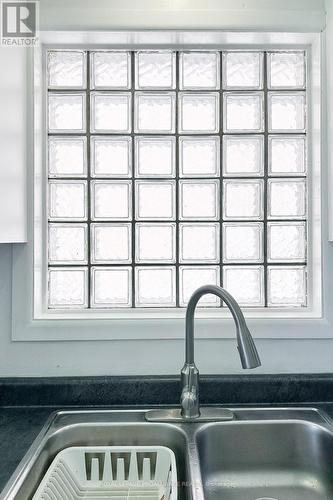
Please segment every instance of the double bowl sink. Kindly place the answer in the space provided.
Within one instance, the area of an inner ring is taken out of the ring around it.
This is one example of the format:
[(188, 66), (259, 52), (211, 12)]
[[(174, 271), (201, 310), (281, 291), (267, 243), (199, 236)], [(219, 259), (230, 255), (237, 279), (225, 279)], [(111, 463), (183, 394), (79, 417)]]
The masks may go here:
[(327, 416), (319, 410), (308, 408), (264, 409), (234, 409), (234, 420), (226, 422), (162, 422), (146, 422), (144, 410), (59, 411), (51, 416), (0, 496), (0, 500), (30, 500), (55, 456), (63, 449), (73, 446), (166, 446), (173, 450), (176, 457), (178, 481), (178, 500), (333, 500), (333, 424)]

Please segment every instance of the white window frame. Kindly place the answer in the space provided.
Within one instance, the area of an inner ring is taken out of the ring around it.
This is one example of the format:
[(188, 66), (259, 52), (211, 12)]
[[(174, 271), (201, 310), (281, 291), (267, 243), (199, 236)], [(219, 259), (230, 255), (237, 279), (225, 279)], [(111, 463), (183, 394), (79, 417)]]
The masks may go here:
[[(126, 322), (141, 320), (169, 320), (178, 324), (185, 316), (185, 309), (146, 308), (97, 310), (90, 309), (78, 310), (51, 310), (47, 308), (47, 251), (46, 180), (45, 163), (47, 138), (46, 115), (45, 52), (51, 48), (66, 48), (99, 49), (112, 48), (132, 50), (158, 48), (190, 49), (201, 48), (224, 50), (229, 49), (254, 49), (258, 50), (289, 49), (306, 50), (308, 54), (307, 75), (307, 99), (309, 112), (307, 135), (308, 148), (307, 161), (311, 167), (308, 171), (308, 298), (308, 307), (291, 309), (283, 308), (243, 308), (246, 317), (258, 320), (317, 319), (322, 318), (321, 186), (321, 38), (319, 33), (284, 33), (201, 31), (158, 31), (117, 32), (40, 32), (40, 46), (34, 50), (32, 65), (33, 69), (34, 123), (32, 142), (33, 160), (29, 166), (31, 183), (28, 187), (29, 209), (29, 242), (26, 249), (17, 252), (13, 275), (13, 340), (85, 339), (86, 335), (80, 336), (80, 327), (98, 327), (95, 333), (87, 333), (87, 338), (100, 339), (113, 338), (108, 329), (108, 325), (122, 325)], [(198, 309), (197, 316), (204, 319), (229, 318), (229, 312), (225, 309)], [(77, 327), (77, 332), (68, 338), (64, 332), (59, 334), (53, 329), (47, 329), (46, 336), (39, 330), (44, 326), (64, 326), (69, 325)], [(180, 334), (170, 334), (169, 329), (167, 334), (148, 335), (149, 338), (178, 338)], [(134, 332), (123, 334), (119, 329), (115, 338), (137, 338)], [(211, 332), (203, 336), (214, 339), (215, 334)]]

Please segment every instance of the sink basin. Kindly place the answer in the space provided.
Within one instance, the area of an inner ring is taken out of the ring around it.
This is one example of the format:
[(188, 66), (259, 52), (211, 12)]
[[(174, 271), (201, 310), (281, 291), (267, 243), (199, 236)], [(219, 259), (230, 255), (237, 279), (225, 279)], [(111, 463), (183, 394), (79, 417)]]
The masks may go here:
[(197, 444), (205, 500), (333, 500), (333, 436), (331, 432), (315, 423), (300, 421), (274, 421), (256, 422), (237, 422), (208, 424), (197, 433)]
[(20, 500), (30, 500), (35, 492), (40, 482), (54, 458), (62, 449), (75, 446), (165, 446), (171, 449), (175, 453), (177, 468), (177, 475), (179, 483), (178, 500), (187, 500), (185, 487), (187, 471), (186, 436), (181, 429), (169, 424), (153, 424), (145, 422), (143, 412), (125, 412), (109, 411), (91, 412), (59, 412), (49, 423), (46, 427), (44, 436), (37, 438), (36, 446), (30, 450), (26, 466), (22, 468), (23, 476), (21, 481), (17, 480), (9, 493), (3, 492), (0, 498)]
[(60, 411), (51, 416), (0, 495), (0, 500), (30, 500), (54, 458), (62, 449), (75, 446), (166, 446), (175, 452), (178, 481), (178, 500), (333, 500), (333, 426), (331, 420), (318, 410), (310, 408), (277, 409), (271, 408), (232, 408), (234, 420), (226, 422), (149, 422), (145, 420), (146, 410), (90, 410)]

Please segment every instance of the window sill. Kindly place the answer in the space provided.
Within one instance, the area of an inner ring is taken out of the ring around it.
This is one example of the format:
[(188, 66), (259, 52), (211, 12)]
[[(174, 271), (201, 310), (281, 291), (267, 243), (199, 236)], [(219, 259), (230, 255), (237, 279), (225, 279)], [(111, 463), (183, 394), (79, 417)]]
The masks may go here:
[[(178, 309), (155, 308), (129, 309), (120, 308), (116, 309), (95, 310), (91, 309), (77, 310), (59, 310), (35, 311), (34, 320), (55, 320), (70, 321), (74, 320), (81, 321), (110, 321), (110, 325), (113, 321), (118, 321), (129, 322), (134, 321), (165, 320), (180, 321), (185, 320), (186, 308)], [(241, 307), (246, 318), (262, 321), (269, 320), (277, 320), (296, 319), (300, 320), (315, 319), (322, 319), (322, 314), (320, 308), (296, 308), (292, 309), (284, 308), (276, 308), (272, 309), (264, 308), (251, 308)], [(196, 312), (196, 317), (203, 320), (226, 320), (230, 318), (230, 313), (227, 307), (219, 308), (198, 308)]]
[[(136, 320), (59, 320), (33, 320), (29, 322), (15, 318), (13, 322), (12, 341), (56, 341), (60, 342), (69, 341), (125, 341), (130, 340), (139, 342), (143, 340), (159, 341), (164, 340), (185, 340), (185, 321), (181, 319), (168, 319), (160, 320), (154, 319)], [(249, 319), (248, 324), (254, 339), (274, 339), (278, 340), (309, 339), (328, 339), (333, 338), (333, 332), (332, 327), (327, 319), (283, 319), (272, 321), (268, 319)], [(203, 340), (223, 340), (234, 339), (235, 335), (234, 324), (232, 320), (227, 318), (221, 320), (196, 318), (196, 338)]]

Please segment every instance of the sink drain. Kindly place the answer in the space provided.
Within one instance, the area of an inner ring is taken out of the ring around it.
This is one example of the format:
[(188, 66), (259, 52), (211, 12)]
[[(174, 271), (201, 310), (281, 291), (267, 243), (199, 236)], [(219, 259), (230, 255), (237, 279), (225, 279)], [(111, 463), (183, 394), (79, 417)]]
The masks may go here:
[(271, 497), (260, 497), (253, 500), (280, 500), (272, 497)]

